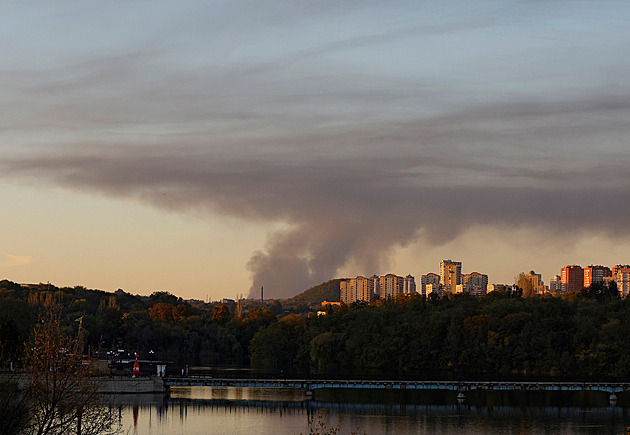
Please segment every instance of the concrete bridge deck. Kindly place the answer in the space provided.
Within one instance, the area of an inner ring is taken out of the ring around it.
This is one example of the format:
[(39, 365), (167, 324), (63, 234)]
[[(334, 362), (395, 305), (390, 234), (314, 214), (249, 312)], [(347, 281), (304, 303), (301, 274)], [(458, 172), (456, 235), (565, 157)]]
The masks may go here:
[(371, 380), (324, 380), (302, 379), (245, 379), (198, 377), (172, 377), (164, 379), (164, 387), (181, 386), (216, 386), (301, 389), (308, 391), (325, 388), (330, 389), (382, 389), (405, 390), (451, 390), (461, 392), (476, 390), (504, 390), (537, 391), (603, 391), (612, 394), (630, 390), (630, 383), (606, 382), (546, 382), (524, 381), (431, 381)]

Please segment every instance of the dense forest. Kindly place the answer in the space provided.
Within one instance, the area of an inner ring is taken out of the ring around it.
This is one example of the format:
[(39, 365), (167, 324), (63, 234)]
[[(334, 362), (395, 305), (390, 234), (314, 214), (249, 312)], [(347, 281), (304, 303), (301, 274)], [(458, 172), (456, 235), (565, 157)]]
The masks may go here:
[(406, 376), (410, 377), (512, 375), (624, 378), (630, 376), (630, 301), (618, 298), (615, 288), (599, 286), (563, 296), (525, 297), (518, 288), (496, 291), (479, 298), (465, 294), (428, 298), (416, 295), (328, 309), (326, 315), (317, 315), (315, 311), (288, 301), (250, 302), (246, 305), (185, 301), (167, 292), (156, 292), (147, 297), (132, 295), (121, 290), (111, 293), (78, 287), (60, 288), (44, 284), (26, 288), (6, 280), (0, 282), (0, 359), (5, 366), (10, 360), (18, 365), (39, 313), (53, 305), (62, 307), (62, 323), (68, 335), (76, 335), (80, 324), (86, 345), (85, 353), (107, 355), (107, 351), (122, 350), (173, 362), (173, 371), (185, 366), (234, 366), (263, 368), (286, 374), (313, 375), (350, 374), (356, 376)]

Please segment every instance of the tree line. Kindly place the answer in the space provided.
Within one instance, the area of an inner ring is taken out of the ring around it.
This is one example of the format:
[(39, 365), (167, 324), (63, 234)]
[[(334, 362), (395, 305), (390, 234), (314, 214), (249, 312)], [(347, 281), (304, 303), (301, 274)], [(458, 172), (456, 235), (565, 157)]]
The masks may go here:
[(85, 355), (95, 355), (100, 351), (125, 349), (129, 353), (173, 362), (172, 370), (187, 366), (224, 366), (257, 367), (279, 372), (306, 375), (346, 373), (353, 375), (439, 376), (456, 374), (482, 376), (494, 374), (513, 375), (591, 377), (607, 376), (624, 377), (630, 374), (630, 343), (625, 339), (630, 326), (630, 301), (619, 298), (615, 289), (602, 284), (569, 295), (525, 297), (517, 286), (477, 297), (464, 294), (427, 298), (416, 295), (332, 308), (320, 316), (306, 306), (292, 308), (280, 301), (269, 301), (263, 306), (253, 304), (240, 311), (235, 304), (208, 304), (185, 301), (167, 292), (156, 292), (146, 298), (121, 291), (110, 293), (78, 287), (58, 288), (48, 285), (25, 288), (9, 281), (0, 281), (0, 360), (5, 368), (11, 362), (18, 366), (24, 358), (24, 345), (32, 335), (38, 317), (48, 306), (61, 305), (60, 324), (69, 335), (76, 335), (81, 321)]
[(331, 311), (324, 316), (285, 316), (254, 335), (250, 345), (252, 362), (256, 365), (286, 369), (296, 367), (312, 373), (375, 376), (404, 376), (416, 378), (451, 376), (486, 377), (491, 376), (519, 376), (584, 378), (607, 377), (626, 377), (630, 375), (630, 343), (626, 338), (630, 325), (630, 301), (619, 298), (614, 284), (599, 283), (579, 292), (560, 296), (536, 296), (524, 297), (522, 289), (516, 286), (479, 297), (461, 294), (430, 298), (402, 295), (392, 299), (378, 300), (369, 305), (358, 303)]

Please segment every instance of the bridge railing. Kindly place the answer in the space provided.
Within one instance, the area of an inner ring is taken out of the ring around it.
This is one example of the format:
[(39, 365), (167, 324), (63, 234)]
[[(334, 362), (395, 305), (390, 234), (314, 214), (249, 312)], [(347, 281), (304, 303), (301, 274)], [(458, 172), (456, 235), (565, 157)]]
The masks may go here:
[(164, 380), (166, 386), (225, 386), (246, 387), (295, 388), (313, 390), (323, 388), (342, 389), (387, 389), (432, 390), (450, 390), (462, 392), (473, 390), (519, 390), (542, 391), (604, 391), (610, 393), (616, 393), (630, 390), (630, 383), (592, 382), (545, 382), (525, 381), (521, 382), (491, 381), (410, 381), (388, 380), (354, 380), (324, 379), (319, 380), (311, 379), (281, 379), (221, 378), (197, 376), (193, 377), (171, 377)]

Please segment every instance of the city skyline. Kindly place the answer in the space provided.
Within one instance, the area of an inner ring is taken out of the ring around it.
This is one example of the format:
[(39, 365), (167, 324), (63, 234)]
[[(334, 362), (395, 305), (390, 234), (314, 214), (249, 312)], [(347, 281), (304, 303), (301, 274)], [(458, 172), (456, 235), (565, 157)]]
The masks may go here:
[(628, 197), (630, 62), (624, 55), (630, 36), (630, 5), (623, 1), (530, 3), (489, 1), (402, 5), (396, 2), (276, 2), (264, 5), (248, 1), (96, 3), (69, 0), (53, 3), (0, 5), (3, 52), (0, 86), (4, 116), (0, 121), (0, 197), (7, 211), (0, 215), (0, 277), (17, 282), (45, 282), (143, 294), (163, 289), (188, 298), (215, 299), (264, 290), (270, 298), (288, 297), (333, 277), (361, 275), (362, 271), (420, 276), (435, 269), (436, 260), (452, 258), (500, 283), (512, 283), (516, 274), (534, 269), (547, 281), (567, 264), (627, 264), (630, 250)]

